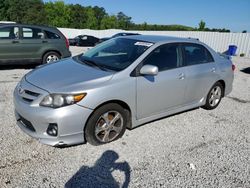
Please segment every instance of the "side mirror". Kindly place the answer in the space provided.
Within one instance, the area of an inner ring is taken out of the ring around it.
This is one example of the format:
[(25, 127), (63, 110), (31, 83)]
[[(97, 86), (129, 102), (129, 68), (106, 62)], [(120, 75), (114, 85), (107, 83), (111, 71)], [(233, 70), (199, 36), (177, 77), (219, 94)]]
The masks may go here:
[(158, 73), (158, 67), (157, 66), (149, 65), (144, 65), (140, 70), (140, 74), (143, 75), (157, 75)]

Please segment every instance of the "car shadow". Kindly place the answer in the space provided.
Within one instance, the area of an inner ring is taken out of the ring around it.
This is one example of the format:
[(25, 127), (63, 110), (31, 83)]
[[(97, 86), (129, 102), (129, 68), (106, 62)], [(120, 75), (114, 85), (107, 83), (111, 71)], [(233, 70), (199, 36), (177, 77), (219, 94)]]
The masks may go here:
[[(97, 188), (101, 187), (112, 188), (119, 188), (117, 187), (127, 188), (129, 184), (130, 180), (130, 168), (129, 164), (125, 161), (126, 162), (114, 162), (119, 159), (119, 155), (114, 151), (110, 150), (106, 150), (102, 155), (95, 163), (95, 165), (91, 167), (85, 166), (83, 166), (69, 179), (65, 185), (65, 188), (76, 188), (74, 187), (82, 188), (86, 188), (93, 187)], [(119, 171), (123, 173), (125, 177), (123, 182), (122, 185), (117, 182), (111, 173), (115, 171)]]
[(5, 70), (20, 69), (32, 69), (37, 68), (35, 67), (39, 65), (0, 65), (0, 70)]
[(250, 74), (250, 67), (246, 68), (245, 68), (241, 70), (240, 71), (247, 74)]

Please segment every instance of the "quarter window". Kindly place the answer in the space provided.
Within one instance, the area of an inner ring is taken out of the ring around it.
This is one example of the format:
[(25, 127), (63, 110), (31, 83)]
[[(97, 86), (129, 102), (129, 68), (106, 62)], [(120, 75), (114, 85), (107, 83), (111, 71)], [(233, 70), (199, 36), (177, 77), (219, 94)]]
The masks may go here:
[(23, 28), (23, 39), (42, 39), (44, 38), (44, 34), (41, 29), (33, 28)]
[(48, 39), (60, 39), (60, 36), (54, 33), (49, 31), (45, 31), (46, 35)]
[(181, 52), (178, 44), (166, 44), (157, 48), (152, 52), (150, 54), (146, 59), (143, 64), (146, 65), (153, 65), (158, 67), (159, 71), (162, 71), (179, 67), (181, 66), (180, 56)]
[(3, 27), (5, 28), (0, 28), (0, 39), (19, 39), (19, 28), (17, 27)]
[(210, 52), (204, 47), (202, 45), (196, 44), (185, 44), (183, 45), (185, 60), (185, 64), (188, 65), (193, 65), (207, 63), (212, 62), (214, 61), (212, 56)]

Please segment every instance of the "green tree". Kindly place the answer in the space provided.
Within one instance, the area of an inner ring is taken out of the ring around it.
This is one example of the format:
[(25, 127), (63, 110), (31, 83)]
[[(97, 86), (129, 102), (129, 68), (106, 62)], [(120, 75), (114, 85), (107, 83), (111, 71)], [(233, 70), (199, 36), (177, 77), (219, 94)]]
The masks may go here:
[[(15, 0), (1, 0), (0, 3), (0, 18), (1, 20), (14, 21), (19, 23), (36, 24), (45, 24), (46, 22), (45, 16), (44, 5), (42, 0), (21, 0), (23, 1)], [(39, 12), (39, 14), (36, 13)]]
[(108, 16), (108, 15), (104, 17), (101, 22), (100, 29), (113, 29), (118, 28), (118, 22), (116, 16), (112, 15), (113, 16)]
[(24, 14), (22, 22), (25, 23), (32, 24), (36, 24), (43, 25), (47, 23), (46, 15), (43, 2), (42, 0), (31, 0), (27, 1), (29, 2), (27, 6), (26, 13)]
[(122, 12), (119, 12), (117, 15), (118, 24), (120, 29), (129, 29), (129, 28), (131, 25), (131, 17), (129, 17)]
[(86, 13), (87, 13), (86, 28), (93, 29), (98, 29), (98, 21), (96, 17), (95, 18), (95, 13), (93, 9), (91, 7), (87, 7)]
[(93, 8), (93, 9), (95, 16), (97, 20), (97, 26), (98, 24), (97, 29), (100, 29), (102, 20), (104, 17), (108, 15), (103, 7), (100, 7), (96, 6), (94, 7)]
[(87, 19), (87, 15), (86, 8), (78, 4), (75, 5), (71, 4), (73, 5), (69, 5), (70, 13), (70, 21), (68, 27), (73, 28), (82, 29), (80, 28), (85, 28), (86, 26)]
[(65, 5), (63, 1), (56, 1), (55, 3), (51, 2), (45, 3), (45, 9), (47, 20), (49, 25), (57, 27), (68, 27), (70, 22), (70, 9), (68, 5)]
[(9, 5), (7, 1), (5, 0), (0, 0), (0, 20), (7, 20), (8, 22), (9, 18), (7, 16), (7, 10), (9, 9)]
[(199, 24), (199, 26), (198, 30), (200, 31), (204, 31), (205, 29), (206, 24), (202, 19)]

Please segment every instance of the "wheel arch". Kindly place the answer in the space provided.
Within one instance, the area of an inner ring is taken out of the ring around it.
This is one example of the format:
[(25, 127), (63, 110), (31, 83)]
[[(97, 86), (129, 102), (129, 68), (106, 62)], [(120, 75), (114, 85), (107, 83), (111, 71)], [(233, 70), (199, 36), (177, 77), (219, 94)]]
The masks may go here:
[(221, 79), (220, 81), (219, 79), (216, 83), (218, 82), (219, 83), (223, 86), (223, 91), (222, 96), (223, 98), (225, 94), (225, 90), (226, 86), (225, 81)]
[(113, 103), (117, 104), (121, 106), (125, 109), (127, 113), (128, 123), (126, 127), (127, 128), (131, 129), (132, 125), (132, 113), (131, 109), (127, 103), (121, 100), (109, 100), (107, 101), (106, 101), (98, 105), (89, 116), (84, 126), (84, 139), (86, 140), (85, 136), (85, 132), (86, 126), (90, 118), (95, 112), (97, 109), (103, 106), (108, 104)]

